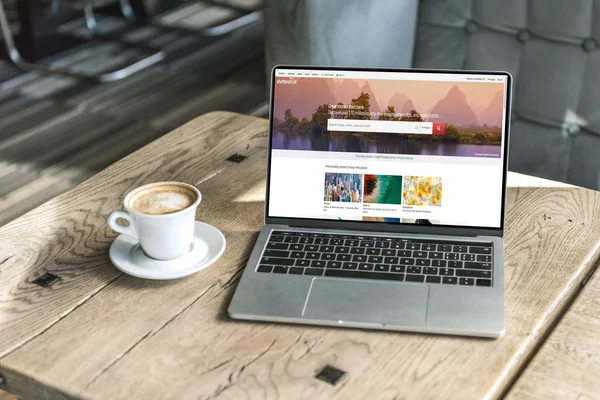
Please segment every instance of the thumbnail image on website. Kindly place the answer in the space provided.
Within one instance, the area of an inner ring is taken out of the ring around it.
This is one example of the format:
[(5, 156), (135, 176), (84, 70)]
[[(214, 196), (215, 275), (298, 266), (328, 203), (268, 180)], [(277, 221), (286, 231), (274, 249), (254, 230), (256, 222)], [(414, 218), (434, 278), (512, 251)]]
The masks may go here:
[[(403, 73), (368, 71), (296, 70), (282, 68), (276, 69), (273, 84), (271, 155), (271, 182), (269, 194), (269, 212), (271, 216), (432, 225), (459, 225), (489, 227), (500, 227), (504, 162), (505, 108), (507, 93), (507, 77), (500, 75), (483, 75), (431, 73)], [(287, 196), (287, 181), (302, 189), (300, 197)]]

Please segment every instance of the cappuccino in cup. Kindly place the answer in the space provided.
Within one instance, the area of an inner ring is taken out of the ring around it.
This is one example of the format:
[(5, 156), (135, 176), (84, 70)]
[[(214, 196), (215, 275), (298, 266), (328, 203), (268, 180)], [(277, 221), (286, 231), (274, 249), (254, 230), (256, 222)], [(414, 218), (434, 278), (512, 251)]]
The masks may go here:
[[(108, 218), (108, 222), (111, 228), (120, 233), (128, 235), (139, 241), (142, 248), (149, 257), (159, 260), (171, 260), (181, 257), (190, 251), (193, 239), (195, 216), (196, 210), (201, 200), (201, 195), (198, 189), (189, 184), (177, 182), (158, 182), (142, 186), (130, 192), (124, 199), (124, 211), (113, 211)], [(126, 220), (129, 225), (122, 225), (116, 221), (120, 218)]]
[(134, 211), (142, 214), (155, 215), (162, 215), (174, 213), (185, 209), (191, 206), (195, 202), (197, 197), (196, 192), (192, 190), (186, 185), (175, 183), (166, 183), (162, 184), (154, 184), (135, 190), (129, 200), (129, 208)]

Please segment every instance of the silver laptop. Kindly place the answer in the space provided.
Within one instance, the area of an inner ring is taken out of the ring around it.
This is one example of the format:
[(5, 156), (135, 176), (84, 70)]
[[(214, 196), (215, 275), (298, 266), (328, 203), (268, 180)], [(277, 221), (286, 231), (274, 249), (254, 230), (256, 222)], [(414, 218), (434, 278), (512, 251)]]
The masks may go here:
[(494, 337), (504, 334), (504, 270), (503, 239), (511, 89), (511, 76), (506, 72), (431, 70), (402, 70), (290, 66), (277, 66), (272, 71), (265, 222), (227, 312), (231, 318), (347, 327)]

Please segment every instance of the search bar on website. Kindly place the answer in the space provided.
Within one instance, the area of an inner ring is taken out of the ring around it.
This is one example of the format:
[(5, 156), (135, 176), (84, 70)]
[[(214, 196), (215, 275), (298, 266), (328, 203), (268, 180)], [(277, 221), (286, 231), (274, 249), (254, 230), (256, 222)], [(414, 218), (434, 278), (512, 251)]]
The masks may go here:
[(368, 132), (383, 133), (419, 134), (425, 134), (429, 135), (434, 134), (444, 134), (445, 128), (445, 124), (436, 122), (393, 121), (381, 120), (362, 120), (340, 119), (328, 119), (327, 127), (328, 131)]

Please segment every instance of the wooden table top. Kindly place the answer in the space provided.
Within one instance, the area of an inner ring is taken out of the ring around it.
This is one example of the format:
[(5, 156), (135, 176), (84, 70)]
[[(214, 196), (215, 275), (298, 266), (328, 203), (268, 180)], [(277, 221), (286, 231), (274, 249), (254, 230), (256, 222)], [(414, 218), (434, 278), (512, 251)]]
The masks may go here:
[[(50, 201), (0, 229), (0, 372), (5, 382), (1, 389), (30, 398), (148, 399), (153, 398), (233, 399), (296, 398), (460, 399), (495, 398), (505, 394), (578, 291), (599, 258), (600, 218), (600, 193), (576, 187), (522, 182), (511, 174), (517, 185), (508, 189), (505, 247), (506, 335), (498, 340), (234, 321), (227, 318), (226, 309), (263, 221), (267, 120), (221, 112), (204, 115), (121, 160), (70, 191)], [(124, 194), (139, 185), (160, 180), (177, 180), (197, 185), (204, 197), (196, 218), (218, 227), (226, 236), (228, 246), (222, 258), (211, 267), (185, 279), (163, 282), (142, 280), (122, 274), (108, 260), (108, 249), (116, 235), (106, 224), (107, 213), (120, 207)], [(327, 363), (348, 372), (335, 386), (314, 378)], [(61, 277), (62, 281), (44, 289), (32, 282), (48, 271)], [(235, 152), (248, 157), (239, 163), (225, 160)]]
[(596, 272), (584, 288), (568, 311), (560, 321), (509, 393), (508, 399), (571, 400), (590, 400), (600, 398), (600, 273)]

